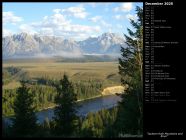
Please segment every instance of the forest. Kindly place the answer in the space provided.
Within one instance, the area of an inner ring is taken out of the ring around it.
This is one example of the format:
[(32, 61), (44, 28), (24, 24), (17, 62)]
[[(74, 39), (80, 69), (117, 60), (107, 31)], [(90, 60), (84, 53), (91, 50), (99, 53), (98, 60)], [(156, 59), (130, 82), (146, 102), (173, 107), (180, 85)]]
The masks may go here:
[[(56, 88), (56, 86), (59, 81), (50, 80), (42, 78), (38, 80), (37, 83), (33, 83), (32, 81), (26, 81), (26, 83), (28, 83), (30, 88), (30, 92), (33, 94), (34, 98), (34, 100), (33, 105), (36, 106), (36, 111), (42, 110), (47, 108), (50, 107), (55, 106), (55, 98), (57, 93)], [(88, 80), (89, 81), (81, 81), (74, 83), (73, 84), (75, 93), (77, 94), (77, 100), (82, 100), (99, 95), (101, 95), (102, 89), (102, 83), (100, 82)], [(13, 104), (15, 99), (17, 95), (17, 89), (3, 89), (3, 105), (2, 103), (3, 116), (10, 116), (14, 115)]]

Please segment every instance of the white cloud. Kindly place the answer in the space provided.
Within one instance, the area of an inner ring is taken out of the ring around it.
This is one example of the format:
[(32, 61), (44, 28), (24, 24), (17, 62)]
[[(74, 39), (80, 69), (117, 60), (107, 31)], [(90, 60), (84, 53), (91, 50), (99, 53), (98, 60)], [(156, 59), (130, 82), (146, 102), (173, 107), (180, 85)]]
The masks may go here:
[(61, 9), (53, 9), (53, 12), (58, 14), (59, 13), (61, 12)]
[(22, 24), (19, 26), (19, 30), (22, 32), (29, 33), (29, 34), (33, 34), (37, 33), (34, 29), (33, 27), (28, 24)]
[(62, 12), (68, 14), (66, 15), (71, 15), (77, 18), (83, 19), (87, 17), (88, 14), (83, 6), (78, 6), (76, 7), (71, 7), (64, 9), (61, 10)]
[(127, 14), (126, 17), (128, 20), (132, 19), (133, 20), (137, 20), (137, 15), (135, 14), (136, 15)]
[(108, 23), (103, 20), (100, 21), (100, 22), (102, 26), (107, 28), (112, 27), (112, 25)]
[(3, 28), (3, 37), (12, 35), (12, 31), (11, 31), (7, 29)]
[(67, 21), (63, 15), (61, 14), (55, 14), (51, 17), (53, 18), (47, 18), (45, 21), (46, 23), (51, 22), (55, 25), (65, 25), (70, 23), (70, 20)]
[(94, 8), (97, 6), (108, 6), (112, 3), (102, 2), (97, 2), (99, 3), (93, 2), (89, 2), (91, 3), (86, 3), (86, 5), (90, 5), (93, 9)]
[(115, 7), (113, 10), (116, 12), (120, 11), (125, 12), (130, 12), (128, 11), (132, 10), (132, 3), (128, 2), (124, 3), (122, 3), (119, 7)]
[(101, 26), (104, 28), (111, 28), (112, 26), (112, 25), (108, 23), (104, 20), (103, 20), (101, 16), (96, 16), (88, 19), (92, 21), (92, 22), (96, 22)]
[(80, 40), (85, 38), (89, 36), (94, 33), (100, 33), (101, 29), (99, 26), (92, 26), (86, 25), (74, 24), (69, 20), (67, 20), (66, 16), (63, 15), (58, 13), (56, 13), (51, 16), (45, 16), (42, 21), (38, 22), (31, 23), (30, 25), (33, 29), (34, 30), (38, 31), (39, 34), (44, 35), (50, 35), (61, 36), (67, 38), (71, 38), (78, 39)]
[(111, 33), (113, 32), (111, 27), (110, 29), (109, 27), (108, 32)]
[(41, 22), (37, 22), (31, 23), (32, 26), (36, 28), (42, 28), (42, 27), (46, 28), (50, 27), (48, 28), (53, 27), (64, 26), (70, 24), (71, 21), (70, 20), (66, 20), (65, 16), (61, 15), (63, 14), (56, 13), (55, 14), (49, 17), (47, 16), (45, 16)]
[(42, 35), (53, 36), (54, 35), (53, 30), (52, 28), (41, 28), (40, 33)]
[(102, 17), (100, 16), (96, 16), (89, 19), (93, 22), (96, 22), (100, 20), (101, 20)]
[(10, 12), (3, 12), (3, 23), (6, 23), (4, 24), (8, 23), (15, 24), (15, 23), (23, 21), (22, 17), (15, 16), (13, 12), (9, 11)]
[(76, 24), (72, 25), (67, 25), (70, 27), (68, 27), (70, 30), (70, 32), (76, 33), (80, 34), (78, 33), (86, 33), (99, 32), (100, 31), (100, 27), (98, 26), (91, 26), (81, 25)]
[(44, 18), (42, 19), (47, 20), (48, 16), (44, 16)]
[(118, 20), (123, 19), (123, 16), (119, 15), (115, 15), (114, 18)]
[(74, 16), (77, 18), (81, 18), (82, 19), (86, 18), (87, 14), (84, 12), (80, 12), (82, 13), (74, 13)]

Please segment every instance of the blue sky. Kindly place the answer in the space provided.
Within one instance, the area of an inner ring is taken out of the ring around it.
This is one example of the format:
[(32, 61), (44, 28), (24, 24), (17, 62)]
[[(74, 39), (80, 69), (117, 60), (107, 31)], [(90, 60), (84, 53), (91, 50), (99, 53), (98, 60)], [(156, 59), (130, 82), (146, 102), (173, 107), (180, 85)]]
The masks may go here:
[(65, 3), (3, 3), (3, 36), (9, 35), (22, 32), (26, 32), (32, 34), (46, 35), (51, 36), (49, 35), (61, 36), (65, 38), (72, 38), (76, 40), (82, 40), (87, 38), (91, 36), (92, 37), (100, 35), (103, 33), (108, 32), (116, 33), (122, 35), (127, 32), (127, 28), (132, 28), (130, 24), (129, 19), (137, 19), (135, 9), (137, 5), (141, 7), (144, 5), (141, 3), (118, 3), (120, 2), (114, 3)]

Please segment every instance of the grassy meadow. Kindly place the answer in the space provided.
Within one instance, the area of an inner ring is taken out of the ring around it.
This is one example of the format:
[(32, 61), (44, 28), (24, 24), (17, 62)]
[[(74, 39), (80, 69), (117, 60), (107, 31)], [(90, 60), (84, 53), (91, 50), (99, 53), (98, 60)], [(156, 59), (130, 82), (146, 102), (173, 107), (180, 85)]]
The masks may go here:
[[(120, 82), (120, 78), (118, 72), (118, 62), (82, 62), (84, 63), (78, 62), (61, 62), (51, 59), (33, 59), (23, 60), (25, 59), (19, 60), (11, 60), (3, 61), (3, 68), (5, 69), (9, 67), (14, 67), (21, 68), (22, 72), (23, 71), (28, 73), (30, 79), (36, 79), (42, 77), (48, 77), (50, 78), (59, 80), (63, 75), (65, 73), (68, 75), (71, 81), (85, 81), (89, 80), (102, 81), (106, 87), (110, 85), (118, 85)], [(18, 74), (11, 77), (11, 82), (3, 86), (4, 89), (13, 88), (20, 86), (19, 82), (15, 79), (20, 76), (21, 76), (21, 72), (20, 75), (18, 72)]]

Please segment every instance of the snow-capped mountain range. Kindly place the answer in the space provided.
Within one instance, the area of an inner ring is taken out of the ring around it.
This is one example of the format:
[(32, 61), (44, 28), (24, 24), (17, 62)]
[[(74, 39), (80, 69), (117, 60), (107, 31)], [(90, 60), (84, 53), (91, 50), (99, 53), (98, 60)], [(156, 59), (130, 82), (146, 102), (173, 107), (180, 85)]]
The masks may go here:
[(3, 44), (3, 58), (17, 58), (38, 57), (50, 57), (54, 56), (71, 57), (80, 57), (84, 54), (98, 54), (111, 55), (115, 55), (120, 54), (120, 50), (121, 46), (125, 47), (125, 42), (124, 38), (119, 36), (119, 35), (112, 33), (105, 33), (97, 37), (90, 37), (82, 41), (76, 41), (72, 39), (65, 39), (61, 37), (51, 36), (46, 36), (32, 35), (25, 33), (21, 33), (19, 34), (15, 34), (11, 36), (9, 36), (3, 37), (2, 46)]

